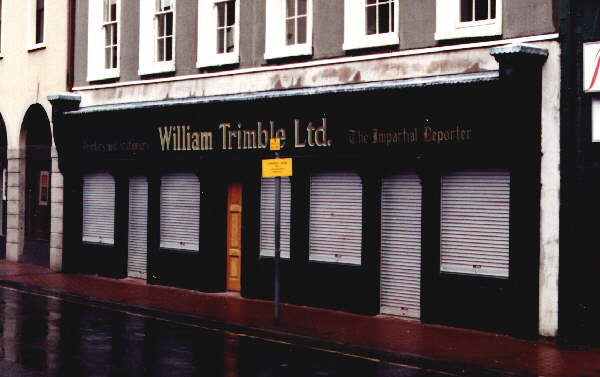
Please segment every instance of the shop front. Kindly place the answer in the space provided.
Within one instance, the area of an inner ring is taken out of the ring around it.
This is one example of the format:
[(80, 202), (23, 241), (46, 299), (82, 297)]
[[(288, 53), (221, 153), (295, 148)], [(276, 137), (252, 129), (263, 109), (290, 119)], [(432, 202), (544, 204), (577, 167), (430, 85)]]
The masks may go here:
[[(275, 187), (273, 179), (261, 178), (261, 160), (274, 157), (267, 144), (272, 136), (281, 138), (281, 156), (293, 158), (293, 176), (281, 178), (281, 282), (283, 301), (367, 314), (388, 314), (430, 322), (519, 334), (535, 334), (537, 321), (539, 244), (540, 123), (540, 60), (525, 59), (501, 63), (500, 71), (457, 75), (448, 77), (269, 92), (87, 108), (65, 107), (69, 100), (53, 98), (55, 135), (65, 184), (64, 267), (71, 272), (146, 279), (149, 283), (175, 286), (209, 292), (240, 291), (243, 297), (272, 299), (275, 220)], [(528, 69), (503, 71), (503, 63)]]

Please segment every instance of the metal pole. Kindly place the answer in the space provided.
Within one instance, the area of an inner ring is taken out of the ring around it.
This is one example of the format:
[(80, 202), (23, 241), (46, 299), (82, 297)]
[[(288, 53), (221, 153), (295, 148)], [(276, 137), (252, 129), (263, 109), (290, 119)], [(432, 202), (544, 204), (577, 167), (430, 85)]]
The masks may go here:
[[(275, 244), (274, 267), (274, 319), (276, 325), (280, 325), (280, 228), (281, 184), (281, 177), (275, 177)], [(275, 157), (279, 159), (279, 153), (275, 151)]]

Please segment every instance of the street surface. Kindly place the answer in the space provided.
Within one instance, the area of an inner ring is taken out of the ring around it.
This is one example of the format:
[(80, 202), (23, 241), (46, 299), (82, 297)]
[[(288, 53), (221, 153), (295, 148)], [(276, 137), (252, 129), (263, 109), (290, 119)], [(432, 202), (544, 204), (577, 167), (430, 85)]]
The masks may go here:
[(212, 329), (75, 303), (56, 298), (31, 294), (11, 289), (0, 288), (0, 377), (35, 376), (69, 377), (82, 376), (109, 376), (120, 377), (133, 376), (182, 377), (190, 376), (217, 377), (337, 377), (428, 377), (453, 376), (451, 374), (427, 370), (320, 349), (316, 349), (247, 335)]

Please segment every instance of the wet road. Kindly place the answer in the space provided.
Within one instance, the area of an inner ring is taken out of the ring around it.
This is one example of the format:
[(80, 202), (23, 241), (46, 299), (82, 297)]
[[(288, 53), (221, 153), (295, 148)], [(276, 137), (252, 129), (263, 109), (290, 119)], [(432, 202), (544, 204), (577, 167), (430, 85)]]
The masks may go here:
[(164, 376), (183, 377), (187, 376), (220, 377), (385, 377), (437, 377), (451, 375), (366, 358), (269, 340), (251, 336), (179, 323), (70, 302), (59, 299), (0, 288), (0, 376), (58, 376), (62, 377), (89, 376)]

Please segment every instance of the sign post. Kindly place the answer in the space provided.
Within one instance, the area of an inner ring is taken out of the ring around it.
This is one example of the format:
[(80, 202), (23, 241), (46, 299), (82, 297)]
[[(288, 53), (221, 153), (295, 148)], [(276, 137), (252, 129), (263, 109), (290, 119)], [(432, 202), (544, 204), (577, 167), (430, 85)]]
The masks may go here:
[(272, 138), (270, 141), (270, 150), (275, 151), (275, 159), (262, 160), (262, 178), (275, 178), (275, 235), (274, 270), (274, 321), (276, 325), (280, 325), (280, 227), (281, 221), (280, 217), (281, 207), (281, 176), (292, 176), (292, 158), (287, 158), (281, 159), (279, 155), (280, 145), (280, 138)]

